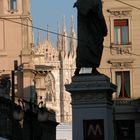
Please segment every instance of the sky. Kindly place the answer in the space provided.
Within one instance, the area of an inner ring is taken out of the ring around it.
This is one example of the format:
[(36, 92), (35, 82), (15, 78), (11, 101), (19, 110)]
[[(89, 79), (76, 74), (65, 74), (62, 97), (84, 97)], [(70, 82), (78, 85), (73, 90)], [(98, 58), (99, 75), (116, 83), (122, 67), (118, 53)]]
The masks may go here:
[[(73, 8), (73, 4), (74, 4), (76, 0), (31, 0), (31, 13), (33, 24), (33, 26), (48, 30), (47, 29), (47, 25), (49, 25), (49, 30), (57, 33), (58, 22), (60, 25), (60, 29), (62, 26), (62, 20), (63, 16), (65, 16), (66, 26), (68, 34), (68, 36), (70, 35), (71, 23), (71, 16), (74, 16), (75, 30), (76, 32), (77, 18), (77, 12), (76, 8)], [(37, 41), (37, 35), (39, 31), (39, 30), (33, 29), (34, 35), (35, 44)], [(50, 37), (53, 42), (56, 43), (56, 38), (57, 36), (55, 34), (51, 34), (50, 32)], [(46, 35), (48, 33), (41, 31), (40, 32), (40, 34), (41, 42)]]

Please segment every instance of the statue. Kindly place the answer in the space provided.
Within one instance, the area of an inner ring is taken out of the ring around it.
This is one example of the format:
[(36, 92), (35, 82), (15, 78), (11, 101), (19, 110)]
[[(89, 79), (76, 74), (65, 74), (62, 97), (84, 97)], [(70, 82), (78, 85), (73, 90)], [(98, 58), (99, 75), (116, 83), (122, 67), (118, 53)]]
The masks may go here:
[(103, 49), (103, 45), (104, 37), (107, 36), (107, 28), (104, 16), (103, 15), (102, 8), (102, 4), (101, 0), (77, 0), (73, 7), (76, 7), (78, 11), (78, 41), (76, 62), (76, 66), (75, 75), (79, 75), (79, 72), (82, 67), (92, 68), (92, 74), (97, 75), (101, 74), (97, 71), (97, 67), (99, 67), (102, 55)]

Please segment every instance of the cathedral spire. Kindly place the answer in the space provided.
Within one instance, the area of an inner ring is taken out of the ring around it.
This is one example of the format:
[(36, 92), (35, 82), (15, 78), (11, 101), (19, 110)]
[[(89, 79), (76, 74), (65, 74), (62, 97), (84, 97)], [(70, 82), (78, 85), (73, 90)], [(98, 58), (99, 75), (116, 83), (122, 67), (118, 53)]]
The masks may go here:
[(38, 48), (42, 47), (40, 45), (40, 32), (38, 32), (37, 44)]
[(47, 23), (47, 40), (50, 41), (50, 34), (49, 29), (49, 25)]
[(71, 34), (70, 45), (69, 58), (71, 58), (75, 59), (76, 55), (76, 34), (74, 28), (74, 20), (72, 15), (71, 20)]
[(35, 43), (34, 38), (34, 33), (32, 33), (32, 35), (33, 45)]
[(71, 32), (75, 32), (74, 29), (74, 19), (72, 15), (71, 17)]
[(63, 32), (66, 32), (66, 25), (65, 20), (65, 16), (63, 16)]
[(60, 26), (58, 22), (57, 36), (57, 50), (60, 51), (61, 49), (61, 39), (60, 36), (61, 38), (60, 33)]
[(65, 19), (65, 15), (63, 18), (63, 23), (62, 36), (62, 50), (64, 53), (64, 58), (67, 58), (68, 56), (68, 42), (66, 28)]

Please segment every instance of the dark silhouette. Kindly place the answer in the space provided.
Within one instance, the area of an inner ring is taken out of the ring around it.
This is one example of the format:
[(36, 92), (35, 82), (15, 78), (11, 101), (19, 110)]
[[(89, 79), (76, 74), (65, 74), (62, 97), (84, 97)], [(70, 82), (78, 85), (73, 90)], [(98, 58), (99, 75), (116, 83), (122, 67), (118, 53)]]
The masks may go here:
[(102, 4), (101, 0), (77, 0), (77, 1), (74, 5), (74, 7), (77, 7), (78, 13), (78, 44), (77, 49), (76, 68), (75, 75), (79, 75), (79, 72), (82, 67), (88, 67), (92, 68), (92, 74), (96, 75), (100, 74), (97, 70), (96, 68), (99, 67), (102, 55), (103, 50), (103, 46), (104, 36), (108, 35), (107, 34), (107, 28), (105, 20), (103, 15), (102, 8)]
[(4, 76), (6, 77), (2, 76), (2, 78), (0, 80), (0, 87), (3, 91), (4, 93), (9, 94), (10, 94), (10, 88), (11, 84), (10, 81), (10, 77), (8, 76)]

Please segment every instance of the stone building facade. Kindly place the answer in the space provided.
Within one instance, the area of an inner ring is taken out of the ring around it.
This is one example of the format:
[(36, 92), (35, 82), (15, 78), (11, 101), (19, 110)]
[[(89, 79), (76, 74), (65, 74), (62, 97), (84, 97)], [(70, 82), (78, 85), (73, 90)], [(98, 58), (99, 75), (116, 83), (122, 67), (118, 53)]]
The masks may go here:
[(140, 6), (140, 2), (136, 0), (133, 1), (129, 0), (124, 2), (106, 0), (104, 0), (103, 5), (104, 14), (105, 16), (108, 27), (108, 35), (105, 39), (104, 46), (105, 44), (103, 55), (102, 63), (100, 68), (104, 73), (110, 77), (113, 83), (119, 83), (120, 78), (124, 79), (124, 83), (126, 80), (125, 76), (129, 82), (127, 84), (129, 85), (123, 85), (131, 88), (127, 89), (126, 94), (122, 92), (121, 86), (119, 86), (118, 92), (116, 96), (129, 98), (138, 98), (139, 96), (139, 77), (140, 75), (138, 74), (140, 61), (140, 52), (138, 40), (140, 26), (139, 28), (140, 19), (138, 18), (140, 13), (138, 9), (136, 9)]
[(50, 39), (50, 35), (48, 32), (46, 39), (41, 44), (40, 40), (40, 32), (38, 35), (38, 41), (37, 46), (35, 46), (32, 50), (32, 65), (35, 66), (36, 71), (35, 76), (35, 87), (37, 94), (38, 97), (41, 96), (45, 104), (45, 106), (54, 109), (57, 113), (57, 117), (58, 121), (63, 122), (71, 122), (71, 111), (70, 100), (71, 102), (70, 96), (65, 90), (65, 89), (64, 85), (71, 82), (71, 77), (73, 76), (75, 68), (76, 47), (76, 39), (75, 41), (76, 35), (74, 30), (74, 26), (73, 17), (71, 17), (72, 25), (71, 23), (70, 45), (68, 45), (68, 41), (65, 23), (65, 17), (63, 17), (63, 21), (62, 32), (60, 32), (60, 27), (58, 27), (58, 29), (57, 46), (53, 46)]
[(132, 139), (136, 139), (136, 140), (140, 139), (139, 133), (140, 129), (139, 108), (140, 103), (139, 99), (140, 95), (139, 89), (140, 77), (139, 70), (140, 72), (140, 53), (139, 42), (140, 18), (139, 20), (140, 12), (140, 1), (136, 0), (127, 0), (123, 1), (115, 0), (103, 0), (103, 9), (108, 28), (108, 35), (105, 39), (104, 44), (104, 50), (102, 58), (102, 62), (100, 67), (100, 71), (110, 77), (111, 81), (112, 82), (117, 85), (117, 92), (113, 94), (114, 102), (114, 125), (115, 135), (117, 140)]

